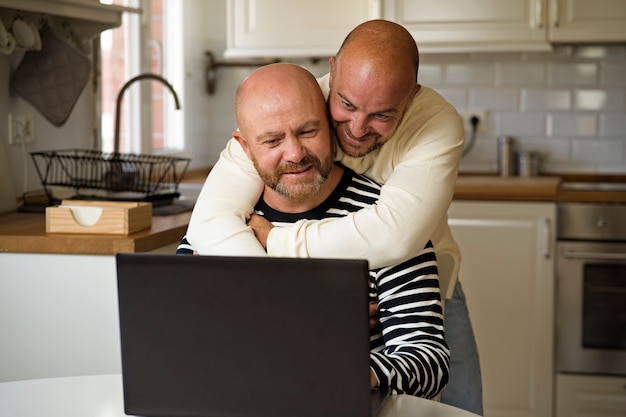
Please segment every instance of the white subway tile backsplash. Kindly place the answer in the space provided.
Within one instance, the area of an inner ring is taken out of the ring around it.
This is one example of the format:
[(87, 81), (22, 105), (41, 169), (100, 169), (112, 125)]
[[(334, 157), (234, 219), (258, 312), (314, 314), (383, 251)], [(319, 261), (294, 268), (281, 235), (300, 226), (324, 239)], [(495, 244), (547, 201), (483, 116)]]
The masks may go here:
[(603, 164), (599, 165), (596, 172), (600, 173), (611, 174), (626, 174), (626, 162), (622, 162), (621, 164)]
[(531, 89), (522, 89), (521, 94), (521, 109), (524, 111), (560, 110), (571, 110), (572, 106), (571, 92), (567, 89), (543, 89), (533, 88)]
[(626, 173), (626, 75), (626, 44), (601, 44), (597, 45), (555, 45), (552, 52), (522, 53), (432, 54), (425, 56), (420, 67), (420, 82), (433, 87), (458, 109), (478, 108), (487, 110), (489, 117), (473, 149), (461, 160), (460, 171), (496, 172), (496, 137), (503, 134), (514, 136), (521, 150), (533, 150), (541, 152), (544, 160), (543, 171), (547, 173), (574, 172), (585, 173)]
[(567, 137), (596, 137), (598, 133), (598, 124), (596, 115), (584, 114), (555, 113), (547, 115), (547, 130), (548, 136)]
[(489, 63), (465, 63), (463, 64), (449, 64), (445, 66), (444, 73), (445, 74), (444, 78), (446, 85), (492, 85), (494, 78), (494, 66)]
[(600, 66), (600, 85), (605, 86), (619, 86), (626, 87), (626, 60), (621, 62), (602, 62)]
[(600, 136), (607, 137), (626, 138), (626, 112), (619, 113), (611, 113), (601, 114), (599, 118)]
[(590, 90), (584, 89), (576, 91), (575, 95), (576, 109), (581, 110), (608, 111), (619, 111), (624, 110), (624, 90), (622, 89), (603, 90), (599, 89)]
[(579, 63), (566, 62), (562, 63), (552, 63), (549, 67), (549, 84), (555, 86), (568, 86), (573, 85), (588, 86), (597, 84), (598, 74), (598, 66), (594, 63)]
[(469, 108), (485, 109), (491, 111), (495, 110), (500, 111), (506, 110), (517, 111), (519, 108), (519, 90), (514, 88), (503, 88), (492, 87), (488, 88), (472, 88), (469, 92)]
[(540, 62), (534, 63), (507, 62), (501, 63), (496, 67), (497, 73), (497, 78), (499, 85), (508, 86), (535, 86), (544, 85), (546, 81), (546, 71), (544, 63)]
[(563, 162), (568, 162), (571, 158), (571, 141), (567, 139), (553, 139), (547, 140), (544, 138), (531, 138), (517, 139), (516, 144), (517, 151), (539, 151), (542, 157), (542, 165), (548, 166), (554, 163)]
[(609, 47), (598, 45), (580, 45), (574, 48), (574, 56), (577, 58), (603, 59), (611, 56), (611, 51)]
[(619, 164), (624, 162), (624, 140), (596, 139), (587, 140), (579, 139), (573, 141), (572, 146), (572, 160), (581, 162), (603, 164)]
[(529, 113), (507, 112), (505, 113), (493, 113), (493, 119), (494, 131), (495, 135), (528, 136), (535, 137), (540, 136), (544, 136), (546, 131), (545, 118), (545, 113)]
[(462, 88), (435, 88), (437, 92), (441, 95), (451, 104), (458, 109), (463, 109), (467, 107), (467, 91)]
[(422, 64), (419, 66), (418, 77), (418, 83), (426, 85), (438, 85), (442, 84), (442, 70), (441, 65), (433, 64)]

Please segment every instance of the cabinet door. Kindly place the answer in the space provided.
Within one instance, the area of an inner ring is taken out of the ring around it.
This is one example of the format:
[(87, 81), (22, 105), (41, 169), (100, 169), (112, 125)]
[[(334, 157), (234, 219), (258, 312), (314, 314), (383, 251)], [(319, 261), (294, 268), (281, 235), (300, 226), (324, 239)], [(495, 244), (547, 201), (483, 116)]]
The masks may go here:
[(224, 56), (237, 57), (325, 57), (335, 54), (346, 36), (354, 27), (363, 22), (380, 16), (380, 4), (378, 0), (327, 0), (305, 1), (263, 0), (228, 0), (227, 7), (228, 31), (227, 38), (228, 48)]
[(620, 377), (585, 376), (581, 375), (557, 375), (557, 394), (556, 417), (622, 417), (626, 416), (626, 378)]
[(550, 0), (549, 41), (578, 42), (591, 42), (595, 41), (622, 42), (626, 40), (626, 0)]
[(449, 223), (462, 255), (459, 277), (467, 297), (468, 306), (478, 346), (482, 369), (485, 417), (543, 417), (552, 415), (553, 375), (553, 311), (554, 261), (553, 256), (555, 207), (552, 203), (484, 202), (454, 201), (449, 209)]
[(437, 51), (437, 48), (459, 50), (463, 45), (484, 50), (493, 49), (513, 50), (517, 47), (528, 48), (533, 42), (547, 49), (545, 25), (546, 15), (546, 0), (403, 0), (385, 0), (382, 17), (398, 22), (411, 31), (421, 49)]

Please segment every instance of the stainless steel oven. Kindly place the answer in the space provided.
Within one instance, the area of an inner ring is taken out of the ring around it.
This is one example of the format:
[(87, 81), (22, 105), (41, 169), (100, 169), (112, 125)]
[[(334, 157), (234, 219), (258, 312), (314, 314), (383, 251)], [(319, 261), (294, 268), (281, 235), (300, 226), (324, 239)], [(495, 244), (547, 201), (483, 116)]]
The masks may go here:
[(562, 203), (558, 205), (557, 246), (556, 352), (557, 373), (605, 374), (626, 376), (626, 204), (588, 203)]

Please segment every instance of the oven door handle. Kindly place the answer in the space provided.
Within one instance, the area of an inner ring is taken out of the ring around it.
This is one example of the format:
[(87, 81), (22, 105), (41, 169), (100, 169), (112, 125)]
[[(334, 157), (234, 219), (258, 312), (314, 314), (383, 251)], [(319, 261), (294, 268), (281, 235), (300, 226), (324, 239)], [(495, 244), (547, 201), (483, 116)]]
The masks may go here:
[(565, 249), (563, 252), (563, 257), (571, 259), (583, 259), (606, 260), (613, 260), (626, 261), (626, 254), (618, 253), (596, 252), (582, 252)]

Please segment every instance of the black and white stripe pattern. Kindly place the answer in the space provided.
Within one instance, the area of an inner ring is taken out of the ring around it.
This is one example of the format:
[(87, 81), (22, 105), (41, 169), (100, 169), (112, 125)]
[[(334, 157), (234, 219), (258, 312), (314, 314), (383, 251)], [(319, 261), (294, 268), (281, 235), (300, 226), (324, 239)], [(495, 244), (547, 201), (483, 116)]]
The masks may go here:
[[(435, 397), (444, 387), (448, 380), (449, 362), (449, 350), (444, 338), (443, 317), (439, 288), (437, 262), (432, 244), (430, 240), (423, 251), (404, 263), (370, 271), (370, 301), (378, 303), (379, 314), (381, 325), (371, 330), (370, 339), (371, 355), (370, 365), (378, 378), (381, 388), (389, 387), (395, 393), (404, 393), (427, 398)], [(329, 198), (317, 207), (304, 213), (285, 213), (276, 211), (260, 200), (254, 210), (278, 227), (304, 219), (317, 220), (332, 217), (340, 217), (376, 203), (382, 187), (373, 181), (344, 167), (344, 173), (340, 183)], [(190, 254), (194, 251), (184, 238), (176, 253)]]
[[(395, 393), (405, 393), (428, 398), (436, 396), (448, 381), (449, 351), (444, 339), (443, 316), (439, 288), (437, 263), (432, 243), (428, 242), (422, 253), (401, 264), (370, 271), (370, 301), (378, 303), (381, 326), (371, 331), (371, 366), (379, 379), (381, 387), (391, 387)], [(339, 217), (376, 203), (380, 192), (380, 185), (371, 180), (344, 167), (345, 171), (340, 183), (330, 197), (322, 204), (309, 212), (296, 214), (278, 212), (260, 201), (256, 208), (257, 212), (267, 218), (276, 226), (292, 223), (302, 219), (321, 219), (331, 217)]]

